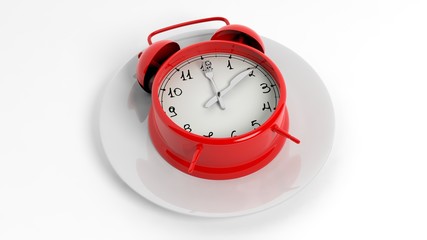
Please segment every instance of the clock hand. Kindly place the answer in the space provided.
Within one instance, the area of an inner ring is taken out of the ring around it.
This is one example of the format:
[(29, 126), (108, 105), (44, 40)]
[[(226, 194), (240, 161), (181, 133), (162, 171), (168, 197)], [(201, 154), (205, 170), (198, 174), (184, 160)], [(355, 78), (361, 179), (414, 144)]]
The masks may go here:
[[(250, 68), (242, 72), (237, 75), (230, 81), (228, 86), (219, 92), (218, 93), (217, 95), (223, 96), (226, 94), (233, 88), (241, 81), (247, 77), (249, 73), (253, 71), (253, 68)], [(205, 108), (209, 108), (210, 107), (218, 101), (218, 100), (217, 96), (214, 96), (207, 101), (204, 106)]]
[(221, 109), (225, 109), (225, 106), (222, 100), (220, 92), (219, 92), (217, 87), (213, 78), (214, 76), (213, 70), (210, 66), (203, 71), (206, 78), (207, 78), (210, 80), (211, 84), (216, 96), (214, 97), (216, 102), (218, 101), (219, 104)]

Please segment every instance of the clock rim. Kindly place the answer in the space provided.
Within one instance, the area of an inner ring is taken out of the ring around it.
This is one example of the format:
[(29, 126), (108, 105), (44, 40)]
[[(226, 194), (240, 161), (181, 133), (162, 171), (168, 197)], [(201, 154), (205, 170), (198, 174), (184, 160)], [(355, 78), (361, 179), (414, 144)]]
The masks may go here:
[[(255, 137), (261, 133), (272, 128), (277, 120), (285, 110), (286, 102), (286, 86), (284, 78), (281, 72), (275, 63), (266, 55), (262, 52), (256, 49), (241, 43), (222, 40), (210, 40), (193, 44), (181, 49), (175, 53), (164, 62), (158, 71), (154, 79), (152, 87), (152, 107), (160, 119), (170, 128), (181, 136), (193, 141), (205, 144), (220, 145), (238, 143), (246, 141)], [(173, 68), (181, 64), (187, 60), (205, 54), (215, 54), (215, 52), (220, 53), (232, 54), (247, 58), (263, 67), (271, 76), (278, 85), (279, 97), (276, 109), (266, 121), (257, 128), (240, 135), (233, 137), (210, 138), (186, 131), (173, 121), (164, 111), (160, 103), (158, 95), (159, 89), (162, 83)]]

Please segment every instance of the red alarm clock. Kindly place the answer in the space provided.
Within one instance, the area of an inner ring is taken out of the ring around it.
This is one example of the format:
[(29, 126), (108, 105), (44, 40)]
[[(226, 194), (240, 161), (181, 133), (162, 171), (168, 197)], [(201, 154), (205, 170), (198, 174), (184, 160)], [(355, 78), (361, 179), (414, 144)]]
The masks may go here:
[[(181, 23), (154, 31), (148, 37), (149, 48), (140, 53), (137, 68), (137, 79), (142, 88), (152, 95), (152, 104), (148, 118), (149, 133), (153, 144), (162, 157), (176, 169), (197, 177), (216, 180), (242, 177), (257, 171), (272, 161), (282, 148), (287, 138), (297, 143), (301, 142), (288, 133), (289, 119), (286, 104), (286, 87), (284, 79), (278, 67), (264, 53), (264, 45), (259, 35), (247, 27), (240, 25), (230, 25), (226, 18), (214, 17)], [(152, 43), (151, 39), (156, 34), (180, 27), (205, 22), (222, 20), (226, 25), (215, 32), (210, 40), (196, 43), (181, 49), (177, 43), (170, 40), (163, 40)]]

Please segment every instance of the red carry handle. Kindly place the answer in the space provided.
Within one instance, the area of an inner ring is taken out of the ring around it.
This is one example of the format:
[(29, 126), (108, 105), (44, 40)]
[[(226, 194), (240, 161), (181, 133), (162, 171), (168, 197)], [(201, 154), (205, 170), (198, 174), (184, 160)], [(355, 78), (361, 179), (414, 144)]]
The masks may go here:
[(152, 44), (152, 40), (151, 40), (153, 36), (163, 32), (178, 28), (190, 25), (207, 22), (212, 21), (222, 21), (227, 25), (229, 25), (230, 24), (228, 20), (226, 18), (220, 17), (210, 17), (212, 18), (207, 18), (189, 21), (177, 24), (163, 28), (160, 29), (155, 31), (148, 35), (147, 40), (150, 46)]

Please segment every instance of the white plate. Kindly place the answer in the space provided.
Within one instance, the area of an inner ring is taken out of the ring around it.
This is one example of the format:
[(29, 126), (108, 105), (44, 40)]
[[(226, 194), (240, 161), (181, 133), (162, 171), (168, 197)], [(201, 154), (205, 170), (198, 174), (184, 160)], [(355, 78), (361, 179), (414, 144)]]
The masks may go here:
[[(123, 66), (106, 88), (100, 111), (100, 137), (107, 156), (118, 175), (135, 191), (147, 199), (167, 209), (185, 214), (210, 217), (223, 217), (243, 215), (263, 210), (287, 200), (308, 184), (319, 171), (327, 160), (332, 145), (334, 132), (334, 117), (332, 104), (328, 93), (320, 78), (304, 60), (287, 48), (267, 38), (263, 38), (267, 55), (278, 65), (286, 81), (288, 98), (287, 102), (290, 118), (290, 132), (301, 140), (300, 146), (288, 141), (275, 159), (261, 170), (242, 178), (227, 180), (209, 180), (193, 177), (177, 170), (167, 163), (156, 151), (149, 137), (147, 125), (147, 117), (151, 102), (150, 95), (144, 92), (137, 83), (134, 76), (137, 62), (136, 56)], [(182, 46), (209, 39), (214, 30), (207, 30), (187, 33), (172, 38)]]

